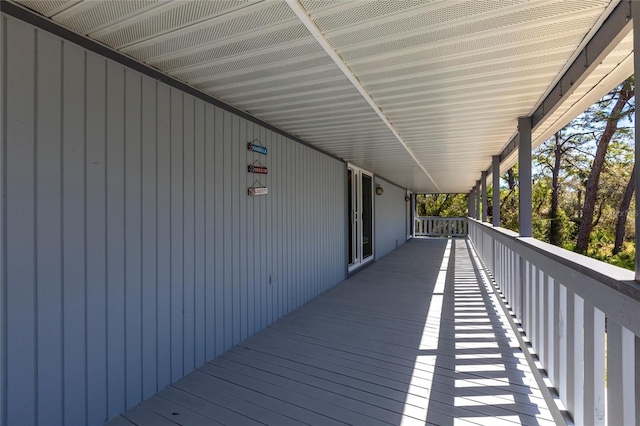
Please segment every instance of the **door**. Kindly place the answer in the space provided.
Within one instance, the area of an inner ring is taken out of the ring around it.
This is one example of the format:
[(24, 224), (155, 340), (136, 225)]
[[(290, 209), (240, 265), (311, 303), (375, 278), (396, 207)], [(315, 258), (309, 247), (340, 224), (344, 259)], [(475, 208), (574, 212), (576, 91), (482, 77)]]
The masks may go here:
[(405, 198), (406, 202), (406, 207), (407, 219), (406, 226), (407, 236), (407, 240), (413, 237), (413, 230), (415, 222), (414, 213), (415, 208), (414, 203), (415, 197), (414, 199), (413, 193), (408, 191)]
[(373, 174), (352, 165), (349, 165), (347, 174), (348, 182), (348, 206), (350, 214), (349, 227), (349, 251), (348, 256), (349, 266), (349, 270), (355, 269), (361, 265), (373, 259), (374, 247), (373, 216)]

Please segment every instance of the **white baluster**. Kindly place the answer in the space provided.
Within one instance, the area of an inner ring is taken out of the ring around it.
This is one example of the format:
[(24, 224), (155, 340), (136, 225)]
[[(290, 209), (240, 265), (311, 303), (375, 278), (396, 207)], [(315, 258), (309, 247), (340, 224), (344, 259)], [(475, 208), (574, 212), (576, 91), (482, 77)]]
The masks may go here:
[(585, 424), (584, 411), (585, 393), (584, 382), (585, 349), (584, 334), (585, 330), (584, 315), (584, 300), (575, 294), (574, 299), (574, 310), (572, 319), (573, 329), (573, 357), (572, 362), (574, 375), (573, 380), (573, 385), (569, 387), (573, 394), (573, 398), (568, 398), (569, 404), (567, 408), (572, 416), (576, 425), (580, 425)]
[(584, 306), (584, 400), (583, 404), (584, 410), (584, 416), (582, 424), (593, 425), (605, 425), (605, 346), (604, 342), (605, 334), (605, 318), (604, 313), (585, 301)]
[(636, 409), (635, 378), (635, 337), (633, 333), (608, 317), (607, 322), (607, 416), (609, 425), (632, 425), (636, 423), (635, 414)]
[(538, 355), (543, 366), (546, 370), (548, 364), (547, 349), (548, 323), (547, 298), (547, 291), (546, 278), (544, 273), (542, 270), (538, 270), (538, 280), (539, 286), (538, 290), (539, 300), (538, 310), (539, 319), (538, 330), (539, 330)]
[(567, 289), (564, 285), (557, 283), (559, 290), (559, 297), (558, 301), (559, 311), (559, 320), (555, 328), (558, 330), (558, 346), (557, 350), (558, 354), (558, 382), (555, 384), (562, 402), (566, 407), (568, 404), (567, 398), (569, 385), (568, 375), (569, 376), (570, 361), (568, 354), (574, 352), (569, 350), (569, 341), (573, 339), (568, 335), (568, 297), (569, 297)]

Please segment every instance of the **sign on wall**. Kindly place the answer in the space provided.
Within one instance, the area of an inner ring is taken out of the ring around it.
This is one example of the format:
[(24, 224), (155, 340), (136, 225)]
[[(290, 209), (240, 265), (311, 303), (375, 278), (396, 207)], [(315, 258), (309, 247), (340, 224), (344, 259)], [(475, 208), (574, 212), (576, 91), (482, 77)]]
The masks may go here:
[(268, 188), (266, 187), (250, 187), (248, 190), (248, 195), (250, 196), (267, 195), (268, 193)]
[(260, 174), (268, 174), (268, 170), (267, 167), (254, 165), (249, 165), (248, 167), (248, 171), (249, 173)]
[[(260, 175), (268, 175), (268, 168), (261, 163), (258, 159), (255, 159), (255, 155), (252, 155), (254, 161), (246, 167), (248, 172), (257, 175), (252, 187), (248, 187), (248, 195), (251, 196), (268, 195), (268, 190), (266, 185), (262, 183)], [(264, 155), (267, 155), (268, 149), (265, 147), (258, 144), (258, 139), (256, 139), (247, 144), (248, 151)]]
[(266, 155), (268, 154), (268, 150), (266, 147), (258, 145), (252, 142), (250, 143), (248, 143), (248, 150), (251, 151), (256, 152), (261, 154)]

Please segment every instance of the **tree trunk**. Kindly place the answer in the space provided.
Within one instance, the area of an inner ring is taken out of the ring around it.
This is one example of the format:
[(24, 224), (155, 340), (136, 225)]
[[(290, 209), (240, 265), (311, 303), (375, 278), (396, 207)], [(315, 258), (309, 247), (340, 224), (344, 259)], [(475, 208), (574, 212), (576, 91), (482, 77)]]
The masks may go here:
[[(582, 204), (582, 190), (580, 189), (578, 189), (577, 198), (578, 202), (578, 206), (581, 206)], [(578, 223), (581, 219), (582, 210), (578, 207), (577, 215), (578, 221)]]
[[(440, 216), (446, 205), (448, 208), (447, 202), (449, 201), (450, 195), (451, 194), (446, 194), (445, 198), (444, 199), (440, 204), (434, 215), (435, 216)], [(436, 202), (437, 200), (437, 195), (436, 197)]]
[(634, 188), (636, 168), (634, 165), (630, 178), (625, 189), (618, 214), (615, 232), (615, 239), (613, 251), (614, 255), (622, 251), (625, 234), (627, 218), (629, 209), (634, 191)]
[(610, 142), (615, 133), (624, 108), (627, 102), (634, 94), (633, 87), (630, 80), (627, 80), (619, 92), (619, 96), (607, 120), (607, 124), (598, 144), (593, 164), (586, 186), (584, 202), (576, 245), (576, 251), (582, 253), (587, 251), (590, 235), (593, 225), (594, 210), (597, 197), (599, 178), (605, 162), (606, 153)]
[(514, 173), (512, 168), (507, 171), (507, 180), (509, 189), (511, 190), (515, 189), (516, 184), (515, 183), (515, 178)]
[(549, 242), (554, 245), (559, 246), (561, 243), (561, 224), (558, 219), (559, 191), (559, 176), (561, 164), (562, 148), (560, 141), (560, 134), (558, 131), (555, 135), (555, 142), (554, 153), (555, 157), (554, 162), (554, 166), (552, 172), (552, 191), (550, 217), (549, 238)]

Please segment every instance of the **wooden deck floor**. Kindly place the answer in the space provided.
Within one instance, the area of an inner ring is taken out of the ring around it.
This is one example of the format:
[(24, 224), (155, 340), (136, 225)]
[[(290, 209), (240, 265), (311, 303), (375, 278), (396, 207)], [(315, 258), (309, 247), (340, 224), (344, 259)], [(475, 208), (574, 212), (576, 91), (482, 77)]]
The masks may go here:
[(465, 240), (425, 239), (413, 240), (249, 339), (112, 421), (113, 425), (216, 424), (239, 425), (330, 425), (347, 424), (370, 425), (472, 425), (476, 424), (497, 425), (549, 425), (553, 422), (533, 377), (491, 289), (480, 281)]

